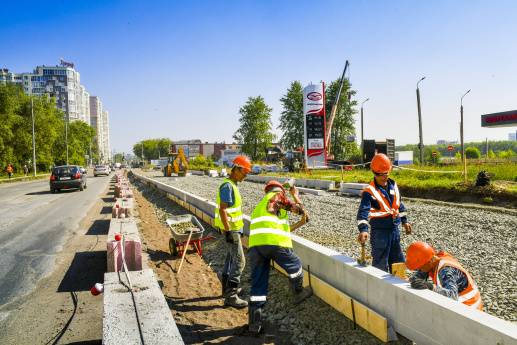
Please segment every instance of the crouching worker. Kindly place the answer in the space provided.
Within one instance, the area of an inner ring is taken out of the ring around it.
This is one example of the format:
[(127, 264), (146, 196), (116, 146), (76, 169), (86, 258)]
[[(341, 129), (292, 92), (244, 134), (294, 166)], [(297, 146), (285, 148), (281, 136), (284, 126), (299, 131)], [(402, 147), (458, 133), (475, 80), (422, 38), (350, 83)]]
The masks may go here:
[(215, 226), (222, 231), (226, 240), (227, 252), (223, 270), (219, 276), (221, 280), (225, 306), (230, 306), (238, 308), (243, 308), (249, 304), (238, 296), (241, 276), (245, 266), (245, 259), (241, 239), (243, 232), (243, 227), (242, 200), (237, 183), (243, 181), (247, 175), (251, 170), (251, 163), (246, 156), (238, 156), (234, 159), (232, 169), (229, 178), (224, 179), (217, 192), (215, 215)]
[[(417, 289), (428, 289), (458, 301), (468, 306), (482, 310), (483, 305), (479, 291), (476, 284), (471, 276), (453, 256), (443, 251), (437, 252), (428, 244), (423, 242), (415, 242), (408, 247), (406, 255), (406, 266), (411, 270), (417, 270), (410, 278), (411, 287)], [(430, 277), (432, 282), (427, 279)]]
[(288, 220), (288, 212), (303, 215), (304, 219), (308, 221), (308, 214), (302, 205), (295, 186), (287, 186), (295, 202), (290, 200), (283, 185), (276, 181), (271, 181), (266, 184), (265, 189), (266, 194), (255, 208), (251, 216), (251, 221), (249, 239), (249, 259), (251, 267), (251, 287), (250, 302), (248, 310), (249, 314), (249, 322), (248, 331), (253, 334), (258, 334), (262, 329), (262, 309), (266, 304), (270, 266), (271, 259), (287, 272), (294, 294), (294, 305), (298, 304), (312, 295), (312, 288), (303, 288), (303, 271), (301, 259), (292, 251), (291, 231)]

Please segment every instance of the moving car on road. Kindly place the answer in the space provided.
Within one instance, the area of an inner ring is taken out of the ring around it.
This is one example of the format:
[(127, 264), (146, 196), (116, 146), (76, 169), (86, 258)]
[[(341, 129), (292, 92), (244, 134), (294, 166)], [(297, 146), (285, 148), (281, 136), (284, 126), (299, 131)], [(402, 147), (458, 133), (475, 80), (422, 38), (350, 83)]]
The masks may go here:
[(109, 176), (110, 172), (110, 170), (108, 166), (106, 165), (96, 165), (94, 168), (94, 176), (96, 177), (100, 175), (104, 175)]
[(63, 166), (57, 166), (52, 169), (52, 173), (50, 177), (50, 191), (53, 193), (62, 189), (67, 189), (76, 188), (82, 191), (87, 188), (86, 181), (86, 173), (81, 172), (81, 167), (74, 165), (65, 165)]

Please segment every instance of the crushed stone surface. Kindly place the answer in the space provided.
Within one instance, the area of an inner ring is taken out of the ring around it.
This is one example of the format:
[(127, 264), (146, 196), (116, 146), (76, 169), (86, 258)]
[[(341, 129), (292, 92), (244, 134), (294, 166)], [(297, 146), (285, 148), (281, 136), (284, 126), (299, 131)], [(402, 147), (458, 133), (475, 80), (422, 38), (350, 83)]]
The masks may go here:
[[(408, 218), (413, 227), (413, 235), (400, 234), (403, 248), (407, 248), (413, 241), (426, 241), (436, 248), (445, 250), (457, 257), (473, 276), (480, 289), (484, 304), (485, 312), (512, 322), (517, 322), (517, 230), (517, 217), (514, 213), (461, 207), (450, 204), (444, 205), (425, 202), (404, 200), (403, 194), (402, 199), (408, 210)], [(296, 231), (297, 235), (340, 252), (348, 256), (356, 258), (360, 256), (360, 247), (356, 239), (358, 233), (356, 217), (360, 199), (356, 197), (345, 197), (330, 192), (320, 196), (302, 193), (301, 198), (310, 214), (310, 222)], [(154, 177), (158, 180), (215, 202), (217, 188), (223, 179), (204, 176), (189, 176), (182, 178), (168, 178), (152, 172), (143, 174)], [(263, 184), (243, 181), (239, 186), (243, 201), (243, 212), (249, 215), (263, 196)], [(291, 222), (298, 220), (292, 217)]]

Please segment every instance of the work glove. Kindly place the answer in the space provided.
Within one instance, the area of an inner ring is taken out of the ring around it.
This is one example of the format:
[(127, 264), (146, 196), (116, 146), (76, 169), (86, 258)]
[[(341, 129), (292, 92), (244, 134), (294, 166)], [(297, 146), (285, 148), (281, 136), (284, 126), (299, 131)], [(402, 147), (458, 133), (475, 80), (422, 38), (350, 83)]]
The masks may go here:
[(410, 284), (412, 288), (421, 290), (426, 289), (433, 290), (434, 286), (433, 283), (427, 280), (413, 276), (413, 277), (410, 278)]
[(225, 234), (226, 242), (232, 244), (234, 243), (234, 239), (233, 236), (232, 231), (225, 231)]

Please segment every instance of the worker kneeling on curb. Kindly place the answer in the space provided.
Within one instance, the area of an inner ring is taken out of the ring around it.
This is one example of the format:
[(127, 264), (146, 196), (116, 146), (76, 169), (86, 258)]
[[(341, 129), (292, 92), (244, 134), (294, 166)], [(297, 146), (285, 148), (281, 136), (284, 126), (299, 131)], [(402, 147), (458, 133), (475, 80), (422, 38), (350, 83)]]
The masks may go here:
[[(417, 289), (428, 289), (477, 309), (482, 310), (483, 306), (479, 290), (476, 284), (471, 276), (453, 256), (446, 252), (442, 251), (436, 253), (434, 249), (428, 244), (423, 242), (414, 242), (408, 247), (406, 257), (406, 266), (411, 270), (417, 270), (410, 278), (411, 287)], [(431, 277), (432, 282), (428, 281), (428, 277)]]
[(368, 238), (369, 225), (371, 228), (371, 236), (370, 240), (372, 251), (372, 265), (386, 272), (391, 272), (391, 267), (393, 263), (405, 262), (404, 255), (400, 245), (400, 234), (399, 227), (401, 222), (407, 235), (412, 233), (412, 226), (407, 221), (406, 209), (404, 205), (401, 201), (401, 197), (396, 182), (388, 177), (392, 167), (390, 160), (385, 154), (376, 154), (370, 163), (371, 169), (374, 174), (374, 180), (362, 191), (362, 197), (357, 216), (358, 226), (360, 233), (358, 237), (359, 242), (364, 245)]
[(215, 226), (222, 231), (225, 237), (227, 246), (227, 252), (224, 266), (220, 276), (225, 305), (240, 308), (246, 307), (249, 304), (238, 296), (241, 276), (245, 266), (245, 258), (243, 250), (241, 238), (243, 234), (243, 226), (242, 199), (236, 183), (243, 181), (247, 175), (251, 170), (251, 161), (245, 156), (237, 156), (234, 160), (230, 176), (224, 179), (217, 192), (215, 215)]
[(266, 194), (255, 208), (251, 216), (251, 221), (249, 239), (249, 258), (251, 266), (251, 287), (248, 331), (257, 335), (262, 329), (262, 309), (266, 303), (270, 266), (271, 259), (287, 272), (291, 285), (294, 291), (294, 305), (298, 304), (312, 295), (312, 288), (303, 288), (303, 271), (301, 259), (292, 251), (291, 230), (288, 220), (288, 211), (303, 215), (302, 220), (298, 225), (308, 220), (308, 215), (301, 202), (294, 185), (287, 186), (296, 203), (290, 200), (283, 185), (276, 181), (271, 181), (266, 184), (265, 189)]

